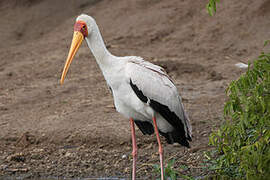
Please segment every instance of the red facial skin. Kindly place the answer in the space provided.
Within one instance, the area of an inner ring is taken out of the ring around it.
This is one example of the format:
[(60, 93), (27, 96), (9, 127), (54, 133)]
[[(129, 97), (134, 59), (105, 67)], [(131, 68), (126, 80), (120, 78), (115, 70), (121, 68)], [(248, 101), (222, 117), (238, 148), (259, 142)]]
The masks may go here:
[(78, 31), (82, 33), (84, 36), (84, 37), (88, 36), (88, 32), (86, 23), (82, 21), (77, 21), (74, 26), (74, 31)]

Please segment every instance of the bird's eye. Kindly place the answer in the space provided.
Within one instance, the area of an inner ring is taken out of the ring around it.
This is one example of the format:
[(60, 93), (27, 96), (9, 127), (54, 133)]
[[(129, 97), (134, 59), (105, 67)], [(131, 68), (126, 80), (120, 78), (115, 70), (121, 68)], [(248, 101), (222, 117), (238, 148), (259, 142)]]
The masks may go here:
[(83, 25), (82, 27), (85, 31), (86, 26), (87, 25)]

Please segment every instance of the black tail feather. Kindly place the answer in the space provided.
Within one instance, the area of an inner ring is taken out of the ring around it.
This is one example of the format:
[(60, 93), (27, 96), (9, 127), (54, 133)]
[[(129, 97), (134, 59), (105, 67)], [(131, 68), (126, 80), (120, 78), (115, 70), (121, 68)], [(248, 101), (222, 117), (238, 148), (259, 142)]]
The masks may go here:
[(159, 132), (160, 134), (166, 138), (167, 143), (172, 144), (176, 142), (188, 148), (190, 148), (189, 141), (188, 143), (189, 138), (187, 138), (184, 136), (181, 135), (183, 134), (178, 131), (176, 130), (178, 129), (175, 129), (171, 132), (164, 133), (160, 131)]
[(134, 120), (135, 123), (145, 136), (146, 134), (150, 135), (154, 133), (154, 129), (152, 124), (151, 123), (146, 121)]
[[(171, 132), (168, 132), (166, 133), (159, 131), (160, 135), (161, 135), (165, 137), (168, 144), (172, 144), (176, 142), (186, 147), (190, 148), (189, 142), (187, 142), (191, 140), (191, 138), (189, 137), (183, 137), (181, 133), (175, 129)], [(137, 126), (141, 131), (144, 135), (150, 135), (154, 133), (154, 128), (152, 124), (152, 123), (146, 121), (134, 120), (134, 121)]]

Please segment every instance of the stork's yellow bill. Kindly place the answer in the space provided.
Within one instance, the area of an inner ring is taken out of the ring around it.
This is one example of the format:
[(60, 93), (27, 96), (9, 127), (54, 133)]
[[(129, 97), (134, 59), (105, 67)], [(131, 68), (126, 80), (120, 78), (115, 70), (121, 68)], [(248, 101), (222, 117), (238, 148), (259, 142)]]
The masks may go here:
[(83, 40), (87, 35), (87, 27), (85, 23), (81, 21), (77, 21), (74, 26), (74, 32), (72, 41), (68, 56), (66, 60), (66, 61), (62, 74), (60, 82), (62, 85), (64, 82), (64, 80), (69, 68), (72, 61), (73, 60), (76, 53), (81, 45)]

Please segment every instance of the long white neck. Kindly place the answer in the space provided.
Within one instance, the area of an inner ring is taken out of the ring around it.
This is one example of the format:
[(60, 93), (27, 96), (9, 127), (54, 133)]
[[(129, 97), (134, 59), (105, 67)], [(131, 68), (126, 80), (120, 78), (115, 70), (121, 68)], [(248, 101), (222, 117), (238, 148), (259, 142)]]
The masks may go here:
[(112, 61), (113, 57), (114, 57), (107, 49), (105, 45), (98, 27), (96, 23), (92, 21), (91, 32), (90, 36), (86, 37), (85, 39), (87, 43), (97, 62), (102, 71), (104, 71), (106, 68), (111, 66), (113, 62)]

